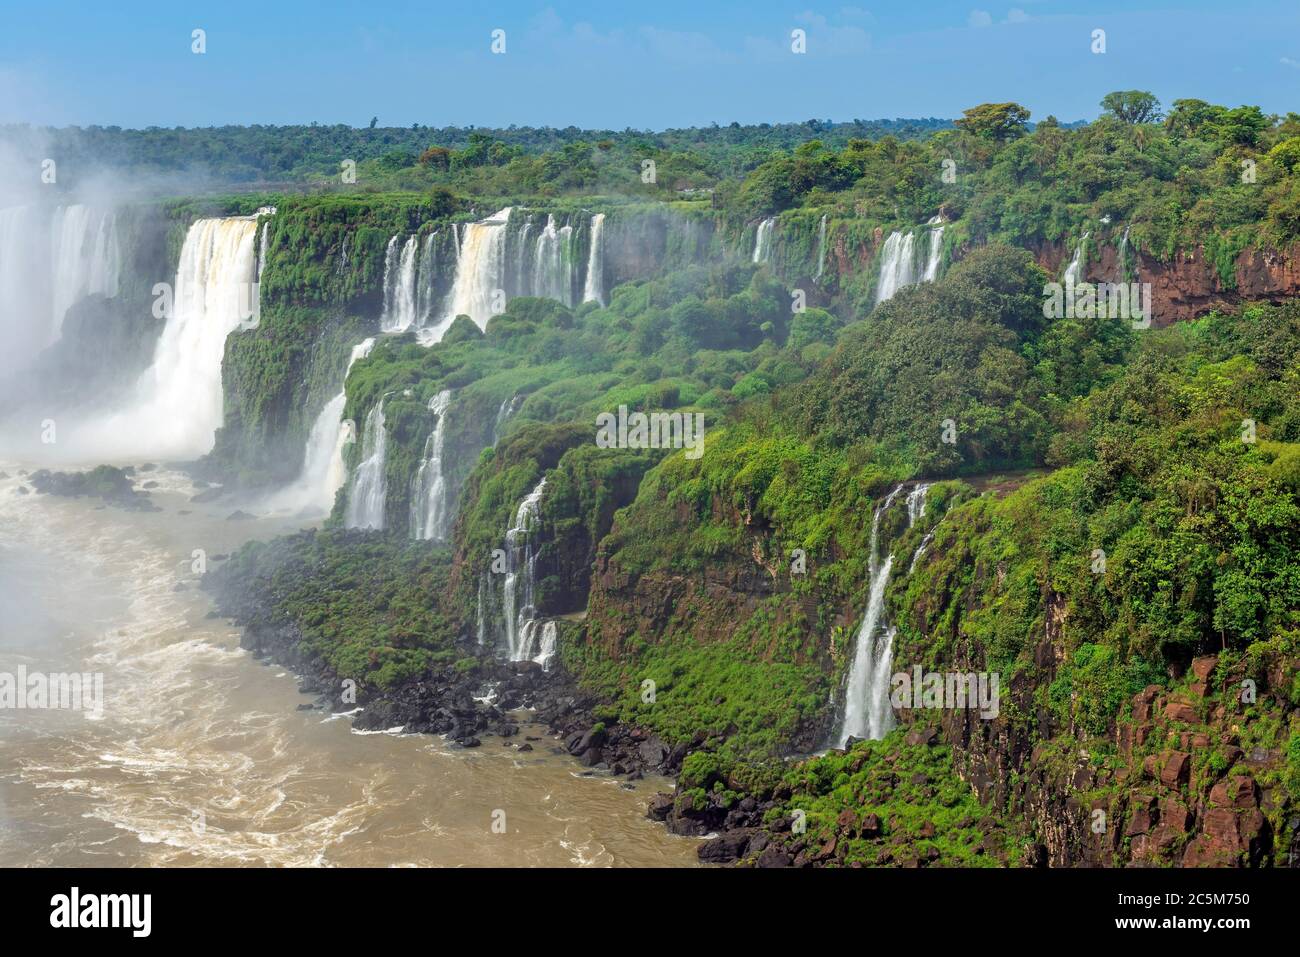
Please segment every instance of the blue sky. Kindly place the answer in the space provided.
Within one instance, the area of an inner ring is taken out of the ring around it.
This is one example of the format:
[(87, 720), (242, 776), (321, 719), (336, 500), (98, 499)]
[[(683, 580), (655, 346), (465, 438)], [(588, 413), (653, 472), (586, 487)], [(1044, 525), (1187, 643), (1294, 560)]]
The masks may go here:
[[(1115, 89), (1150, 89), (1163, 100), (1197, 97), (1230, 105), (1252, 102), (1271, 112), (1300, 111), (1300, 3), (1116, 0), (1087, 3), (1045, 0), (831, 4), (660, 0), (653, 3), (583, 2), (307, 2), (300, 0), (86, 3), (0, 0), (0, 123), (202, 126), (230, 123), (366, 123), (377, 114), (381, 125), (543, 125), (615, 128), (887, 117), (955, 116), (974, 103), (1014, 99), (1029, 107), (1036, 119), (1051, 113), (1064, 120), (1093, 118), (1101, 95)], [(790, 48), (792, 29), (806, 30), (807, 54), (795, 56)], [(191, 53), (191, 30), (207, 31), (207, 53)], [(506, 54), (490, 53), (492, 30), (506, 30)], [(1106, 53), (1090, 52), (1092, 30), (1106, 31)]]

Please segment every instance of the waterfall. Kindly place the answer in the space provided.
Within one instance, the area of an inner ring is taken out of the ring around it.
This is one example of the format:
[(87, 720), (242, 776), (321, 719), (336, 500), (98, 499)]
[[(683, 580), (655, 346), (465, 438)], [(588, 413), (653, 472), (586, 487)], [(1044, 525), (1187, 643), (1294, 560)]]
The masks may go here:
[(816, 280), (820, 280), (824, 272), (826, 251), (827, 219), (827, 215), (823, 215), (820, 220), (818, 238), (818, 248), (816, 272), (814, 278)]
[(1065, 285), (1078, 285), (1085, 265), (1085, 247), (1091, 233), (1086, 231), (1076, 248), (1073, 258), (1065, 270), (1063, 281)]
[(1128, 265), (1127, 261), (1129, 234), (1131, 224), (1125, 226), (1118, 249), (1117, 257), (1118, 267), (1118, 275), (1117, 282), (1123, 283), (1128, 281)]
[(898, 290), (914, 283), (914, 237), (912, 233), (905, 234), (894, 230), (887, 239), (883, 247), (880, 258), (881, 263), (877, 287), (876, 304), (892, 299)]
[(449, 515), (447, 507), (447, 484), (443, 467), (443, 459), (448, 411), (452, 395), (451, 390), (442, 390), (430, 400), (428, 408), (437, 418), (435, 425), (426, 442), (424, 456), (412, 484), (410, 521), (412, 538), (445, 540)]
[(508, 565), (503, 587), (503, 614), (507, 648), (511, 661), (524, 660), (529, 649), (522, 638), (531, 634), (535, 610), (533, 605), (535, 577), (536, 551), (531, 531), (540, 518), (540, 503), (546, 484), (545, 476), (519, 505), (512, 526), (506, 531), (505, 550)]
[[(885, 623), (885, 595), (891, 575), (893, 554), (880, 555), (879, 532), (880, 521), (893, 505), (904, 486), (900, 485), (892, 489), (873, 515), (870, 543), (868, 605), (856, 637), (854, 653), (847, 680), (845, 705), (840, 728), (834, 739), (844, 747), (850, 738), (880, 739), (893, 727), (894, 719), (889, 699), (892, 662), (892, 645), (896, 630)], [(918, 484), (907, 494), (906, 502), (909, 529), (924, 516), (928, 484)]]
[(121, 259), (114, 214), (110, 211), (77, 204), (56, 208), (51, 229), (51, 270), (53, 301), (52, 338), (57, 340), (67, 309), (88, 295), (99, 294), (111, 298), (117, 296)]
[(523, 624), (519, 632), (519, 650), (517, 656), (512, 656), (512, 660), (530, 660), (543, 666), (543, 670), (548, 670), (556, 649), (557, 639), (557, 626), (553, 620), (542, 621), (530, 617)]
[(499, 442), (503, 428), (510, 418), (516, 413), (523, 403), (525, 396), (517, 394), (504, 399), (499, 408), (494, 424), (492, 444), (494, 448)]
[(755, 245), (751, 261), (756, 264), (766, 262), (770, 257), (771, 236), (775, 221), (775, 218), (766, 218), (759, 223), (755, 236)]
[(450, 297), (450, 306), (439, 322), (421, 335), (421, 342), (427, 345), (438, 342), (457, 315), (467, 315), (483, 330), (494, 313), (494, 300), (498, 291), (504, 300), (504, 282), (509, 219), (512, 208), (506, 207), (487, 219), (464, 226), (458, 248), (458, 259)]
[(211, 451), (215, 431), (223, 422), (222, 364), (227, 336), (256, 315), (257, 304), (248, 300), (255, 284), (257, 216), (201, 219), (192, 224), (182, 245), (171, 307), (154, 352), (152, 364), (137, 380), (134, 397), (126, 408), (75, 428), (72, 446), (85, 455), (110, 455), (116, 460), (141, 457), (175, 459), (191, 459)]
[(419, 252), (414, 301), (415, 322), (418, 328), (425, 328), (436, 318), (438, 266), (436, 239), (437, 232), (427, 234), (422, 243)]
[(400, 236), (394, 236), (389, 241), (385, 258), (384, 293), (384, 309), (380, 328), (387, 333), (402, 332), (411, 327), (416, 317), (416, 279), (419, 244), (418, 238), (412, 234), (397, 250)]
[(582, 302), (596, 301), (603, 306), (603, 261), (602, 244), (603, 228), (606, 216), (602, 212), (592, 215), (590, 226), (590, 244)]
[(927, 260), (922, 279), (925, 282), (934, 282), (937, 278), (942, 256), (944, 226), (941, 217), (935, 216), (927, 223), (931, 228), (929, 232), (929, 246)]
[(914, 526), (916, 522), (924, 517), (926, 506), (927, 494), (931, 484), (918, 484), (908, 495), (905, 501), (908, 513), (908, 520), (909, 528)]
[(533, 264), (532, 282), (528, 291), (530, 295), (558, 300), (567, 306), (573, 306), (574, 266), (572, 251), (573, 228), (569, 225), (557, 228), (555, 217), (548, 214), (546, 225), (538, 236)]
[(386, 455), (387, 437), (383, 410), (384, 400), (382, 399), (367, 414), (364, 427), (361, 463), (357, 466), (345, 514), (345, 525), (349, 528), (383, 529), (386, 498)]
[(263, 223), (258, 246), (258, 254), (257, 279), (259, 283), (262, 281), (265, 271), (269, 234), (269, 221)]
[[(332, 508), (337, 492), (345, 484), (347, 477), (344, 450), (355, 438), (352, 423), (342, 419), (347, 396), (343, 387), (328, 401), (318, 415), (309, 433), (301, 471), (293, 483), (270, 497), (265, 506), (270, 509), (300, 511), (306, 507), (327, 511)], [(344, 383), (354, 363), (368, 356), (375, 342), (375, 338), (369, 338), (353, 347), (344, 374)]]

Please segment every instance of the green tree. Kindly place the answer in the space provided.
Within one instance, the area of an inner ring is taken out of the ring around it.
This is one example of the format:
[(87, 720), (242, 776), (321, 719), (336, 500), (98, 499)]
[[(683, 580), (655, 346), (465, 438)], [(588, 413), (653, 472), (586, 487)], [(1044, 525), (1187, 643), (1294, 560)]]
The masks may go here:
[(1107, 113), (1128, 124), (1141, 124), (1157, 122), (1162, 116), (1158, 99), (1151, 93), (1146, 91), (1130, 90), (1109, 92), (1102, 100), (1100, 105)]
[(999, 142), (1003, 142), (1017, 138), (1025, 133), (1030, 111), (1017, 103), (1007, 102), (998, 104), (986, 103), (963, 111), (964, 117), (954, 122), (956, 126), (983, 139)]

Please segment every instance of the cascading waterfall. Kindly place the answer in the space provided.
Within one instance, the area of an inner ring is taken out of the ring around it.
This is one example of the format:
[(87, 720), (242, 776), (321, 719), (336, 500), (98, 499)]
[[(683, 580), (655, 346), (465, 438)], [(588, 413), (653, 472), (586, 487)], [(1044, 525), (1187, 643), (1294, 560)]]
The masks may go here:
[(385, 259), (384, 292), (384, 307), (381, 323), (382, 331), (388, 333), (404, 332), (414, 324), (416, 317), (416, 281), (419, 246), (418, 238), (413, 235), (402, 242), (400, 236), (393, 236), (388, 243)]
[(51, 233), (52, 246), (53, 338), (57, 339), (68, 308), (87, 295), (98, 294), (111, 298), (118, 294), (121, 256), (114, 214), (110, 211), (77, 204), (56, 208)]
[(759, 223), (755, 236), (755, 245), (751, 261), (756, 264), (766, 262), (770, 256), (771, 237), (775, 222), (775, 218), (766, 218)]
[(122, 258), (116, 214), (110, 209), (79, 204), (51, 207), (33, 205), (0, 208), (0, 334), (4, 337), (5, 351), (0, 360), (0, 371), (25, 365), (42, 349), (59, 340), (67, 310), (90, 294), (114, 298), (119, 294)]
[(925, 263), (917, 262), (920, 249), (916, 241), (916, 232), (893, 231), (886, 240), (880, 254), (880, 267), (876, 290), (876, 304), (887, 301), (903, 288), (922, 282), (932, 282), (937, 280), (942, 262), (944, 224), (941, 216), (936, 215), (926, 222), (927, 242), (925, 246)]
[(263, 223), (258, 245), (258, 254), (257, 279), (259, 283), (262, 281), (265, 271), (269, 237), (269, 229), (270, 223), (268, 221)]
[(533, 274), (529, 295), (554, 299), (568, 306), (572, 306), (574, 284), (573, 227), (568, 225), (557, 228), (555, 217), (548, 214), (546, 225), (538, 236), (533, 265)]
[(881, 263), (877, 287), (876, 304), (892, 299), (898, 290), (914, 283), (914, 234), (894, 231), (886, 240), (881, 253)]
[[(294, 509), (313, 508), (328, 511), (333, 505), (337, 492), (346, 483), (347, 475), (344, 453), (346, 446), (355, 440), (353, 425), (342, 418), (346, 401), (346, 390), (342, 389), (326, 403), (316, 418), (308, 437), (303, 466), (298, 478), (289, 486), (272, 496), (266, 506), (272, 509)], [(352, 348), (344, 375), (344, 383), (354, 363), (368, 356), (375, 342), (375, 338), (368, 338)]]
[(500, 441), (502, 430), (511, 417), (520, 409), (526, 396), (517, 394), (504, 399), (499, 409), (494, 423), (492, 444), (494, 448)]
[[(889, 698), (894, 630), (885, 623), (884, 601), (892, 570), (893, 556), (888, 554), (881, 559), (879, 543), (880, 520), (891, 508), (905, 486), (894, 487), (873, 514), (870, 544), (868, 606), (856, 637), (853, 659), (847, 679), (845, 704), (840, 728), (835, 736), (838, 746), (844, 747), (850, 738), (880, 739), (895, 725)], [(928, 484), (918, 484), (906, 497), (909, 528), (924, 516)]]
[(384, 528), (386, 497), (386, 464), (387, 436), (383, 410), (384, 398), (367, 413), (363, 432), (362, 459), (356, 470), (345, 514), (345, 527), (380, 530)]
[(448, 412), (452, 396), (451, 390), (442, 390), (430, 400), (428, 408), (437, 418), (434, 428), (426, 441), (424, 456), (412, 484), (410, 525), (413, 539), (442, 540), (446, 538), (449, 511), (447, 507), (447, 482), (444, 474), (443, 460)]
[(942, 256), (944, 225), (941, 216), (935, 216), (927, 223), (931, 228), (929, 232), (929, 246), (927, 260), (922, 279), (925, 282), (934, 282), (937, 278)]
[(438, 302), (437, 285), (439, 265), (437, 253), (437, 233), (433, 232), (425, 236), (420, 248), (416, 278), (416, 289), (414, 297), (415, 324), (422, 329), (435, 319)]
[(1117, 254), (1118, 274), (1117, 282), (1123, 283), (1128, 281), (1128, 252), (1129, 232), (1132, 225), (1126, 225), (1122, 234)]
[(512, 526), (506, 531), (505, 550), (508, 565), (503, 585), (502, 609), (507, 649), (510, 661), (518, 661), (527, 659), (535, 627), (534, 588), (535, 580), (536, 550), (531, 531), (540, 518), (540, 502), (546, 486), (546, 479), (544, 475), (540, 482), (518, 506)]
[(255, 285), (257, 216), (199, 219), (189, 228), (180, 254), (173, 301), (150, 366), (137, 381), (133, 405), (76, 429), (71, 445), (83, 454), (111, 454), (115, 459), (142, 457), (191, 459), (211, 451), (215, 431), (223, 422), (222, 364), (227, 336), (255, 317), (257, 302), (250, 301)]
[(602, 243), (603, 229), (606, 216), (602, 212), (592, 215), (590, 223), (590, 244), (582, 302), (595, 301), (603, 306), (603, 256)]
[(494, 311), (494, 300), (499, 289), (504, 294), (502, 283), (505, 275), (508, 226), (511, 208), (507, 207), (485, 220), (464, 225), (461, 235), (456, 271), (449, 299), (450, 305), (446, 315), (435, 325), (421, 332), (421, 343), (428, 344), (439, 342), (457, 315), (468, 315), (481, 329), (485, 328)]
[(544, 670), (548, 670), (556, 649), (557, 637), (557, 626), (554, 620), (540, 621), (534, 618), (530, 618), (521, 625), (519, 640), (520, 648), (519, 657), (511, 660), (530, 660), (542, 665)]
[(828, 219), (827, 215), (823, 215), (820, 220), (818, 238), (818, 244), (817, 265), (814, 279), (819, 280), (823, 275), (825, 266), (826, 250), (827, 223)]
[(1090, 236), (1090, 232), (1085, 232), (1076, 248), (1073, 258), (1065, 270), (1063, 281), (1065, 285), (1077, 285), (1082, 275), (1085, 263), (1084, 257), (1086, 244)]

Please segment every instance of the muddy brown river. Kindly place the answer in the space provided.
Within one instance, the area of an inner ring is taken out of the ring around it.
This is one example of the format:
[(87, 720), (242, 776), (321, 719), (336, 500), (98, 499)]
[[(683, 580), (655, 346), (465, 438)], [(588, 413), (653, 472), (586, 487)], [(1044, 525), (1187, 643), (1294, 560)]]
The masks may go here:
[(234, 506), (192, 504), (189, 479), (165, 468), (141, 477), (159, 482), (152, 499), (163, 511), (138, 514), (79, 500), (17, 494), (22, 464), (0, 465), (0, 579), (0, 672), (103, 674), (103, 711), (0, 708), (0, 866), (270, 866), (694, 866), (697, 839), (674, 836), (645, 817), (646, 800), (669, 782), (647, 778), (629, 788), (618, 777), (585, 774), (544, 729), (525, 725), (521, 733), (541, 736), (532, 753), (521, 753), (490, 736), (479, 749), (461, 750), (430, 735), (354, 732), (348, 718), (301, 710), (296, 678), (281, 667), (261, 665), (239, 648), (237, 628), (210, 616), (211, 600), (197, 586), (193, 552), (228, 553), (249, 538), (268, 538), (301, 525), (286, 519), (226, 520)]

